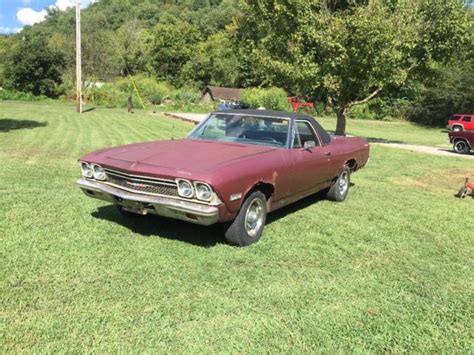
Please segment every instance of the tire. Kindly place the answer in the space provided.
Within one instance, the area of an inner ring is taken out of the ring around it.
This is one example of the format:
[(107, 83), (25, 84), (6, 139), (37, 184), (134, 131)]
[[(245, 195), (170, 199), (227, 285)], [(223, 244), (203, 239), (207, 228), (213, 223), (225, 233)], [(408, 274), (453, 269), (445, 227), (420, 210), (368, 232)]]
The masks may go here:
[(455, 125), (454, 127), (453, 125), (452, 131), (454, 132), (458, 132), (463, 131), (463, 127), (459, 125)]
[(338, 177), (336, 181), (330, 188), (326, 196), (331, 200), (338, 202), (343, 202), (346, 198), (349, 190), (350, 184), (350, 175), (351, 171), (349, 167), (346, 165), (341, 173)]
[(458, 197), (462, 199), (466, 197), (467, 193), (467, 189), (466, 187), (462, 187), (458, 192), (456, 195), (456, 197)]
[(457, 153), (462, 154), (466, 154), (468, 153), (470, 149), (466, 141), (462, 140), (456, 140), (453, 145), (453, 150)]
[(266, 204), (267, 200), (265, 195), (260, 191), (255, 191), (246, 198), (233, 222), (226, 228), (225, 237), (228, 243), (238, 246), (247, 246), (258, 241), (262, 234), (266, 220), (267, 210)]

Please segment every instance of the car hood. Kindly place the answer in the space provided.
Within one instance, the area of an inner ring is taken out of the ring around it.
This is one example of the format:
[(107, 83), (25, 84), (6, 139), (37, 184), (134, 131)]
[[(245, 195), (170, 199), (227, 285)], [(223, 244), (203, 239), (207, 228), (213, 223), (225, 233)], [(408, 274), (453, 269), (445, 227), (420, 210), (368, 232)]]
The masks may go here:
[(167, 141), (158, 141), (121, 146), (97, 151), (84, 156), (80, 160), (99, 164), (106, 168), (116, 169), (138, 174), (156, 176), (188, 177), (196, 173), (201, 174), (208, 173), (223, 166), (234, 163), (242, 159), (263, 154), (274, 150), (277, 148), (256, 145), (186, 139)]

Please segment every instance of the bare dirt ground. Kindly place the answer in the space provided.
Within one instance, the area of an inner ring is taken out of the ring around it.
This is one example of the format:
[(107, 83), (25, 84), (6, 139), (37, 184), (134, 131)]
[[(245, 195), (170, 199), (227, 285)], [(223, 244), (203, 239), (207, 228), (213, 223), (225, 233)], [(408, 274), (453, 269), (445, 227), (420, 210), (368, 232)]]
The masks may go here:
[(409, 144), (393, 143), (375, 143), (370, 144), (376, 145), (380, 145), (393, 148), (409, 150), (409, 151), (441, 156), (466, 158), (474, 160), (474, 153), (472, 152), (469, 154), (458, 154), (453, 151), (449, 148), (443, 148), (426, 146)]

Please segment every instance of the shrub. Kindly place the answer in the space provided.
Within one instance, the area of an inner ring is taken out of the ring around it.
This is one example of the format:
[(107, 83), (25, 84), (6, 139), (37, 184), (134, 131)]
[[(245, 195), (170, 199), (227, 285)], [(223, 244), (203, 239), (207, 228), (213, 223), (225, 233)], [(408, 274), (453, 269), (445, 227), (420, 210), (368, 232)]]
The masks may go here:
[(92, 103), (96, 105), (102, 105), (108, 107), (127, 107), (127, 93), (120, 91), (117, 87), (112, 84), (106, 83), (99, 87), (95, 85), (92, 85), (83, 90), (84, 101), (87, 103)]
[(241, 96), (242, 102), (246, 105), (251, 108), (255, 108), (264, 107), (267, 109), (276, 110), (289, 110), (290, 108), (287, 97), (287, 93), (282, 89), (273, 87), (268, 89), (262, 88), (249, 88), (243, 90)]
[(40, 95), (34, 95), (31, 93), (25, 93), (23, 92), (4, 89), (0, 89), (0, 100), (13, 100), (28, 101), (32, 101), (53, 100), (46, 97), (48, 96)]
[(191, 87), (182, 87), (184, 88), (177, 89), (172, 92), (170, 97), (173, 101), (187, 103), (199, 103), (201, 99), (201, 91), (195, 88)]
[(134, 97), (137, 95), (137, 91), (134, 89), (134, 83), (142, 99), (146, 103), (156, 105), (161, 104), (163, 100), (170, 95), (173, 89), (172, 86), (165, 82), (158, 82), (154, 79), (143, 75), (136, 75), (138, 76), (124, 78), (117, 81), (116, 85), (119, 90), (129, 95), (132, 94), (133, 99), (139, 99)]
[(371, 120), (376, 118), (376, 116), (369, 108), (368, 104), (360, 104), (362, 105), (357, 105), (350, 108), (348, 115), (350, 118), (357, 119), (366, 119)]

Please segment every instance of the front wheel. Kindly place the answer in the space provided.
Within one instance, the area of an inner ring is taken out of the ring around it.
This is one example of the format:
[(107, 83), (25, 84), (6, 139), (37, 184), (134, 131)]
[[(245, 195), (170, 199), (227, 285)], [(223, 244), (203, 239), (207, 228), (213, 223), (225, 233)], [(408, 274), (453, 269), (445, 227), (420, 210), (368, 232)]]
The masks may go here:
[(266, 197), (261, 191), (255, 191), (249, 195), (242, 205), (240, 210), (233, 222), (230, 224), (225, 232), (225, 239), (231, 244), (239, 246), (246, 246), (258, 241), (261, 237), (266, 220), (267, 211), (266, 204)]
[(463, 130), (463, 127), (459, 125), (457, 125), (453, 127), (452, 130), (454, 132), (459, 132)]
[(456, 153), (465, 154), (467, 154), (469, 151), (469, 147), (465, 141), (463, 140), (459, 140), (454, 143), (453, 148)]
[(347, 196), (349, 190), (350, 184), (350, 174), (351, 172), (349, 167), (345, 166), (343, 170), (338, 177), (335, 183), (332, 185), (327, 194), (328, 198), (334, 201), (341, 202), (345, 200)]

